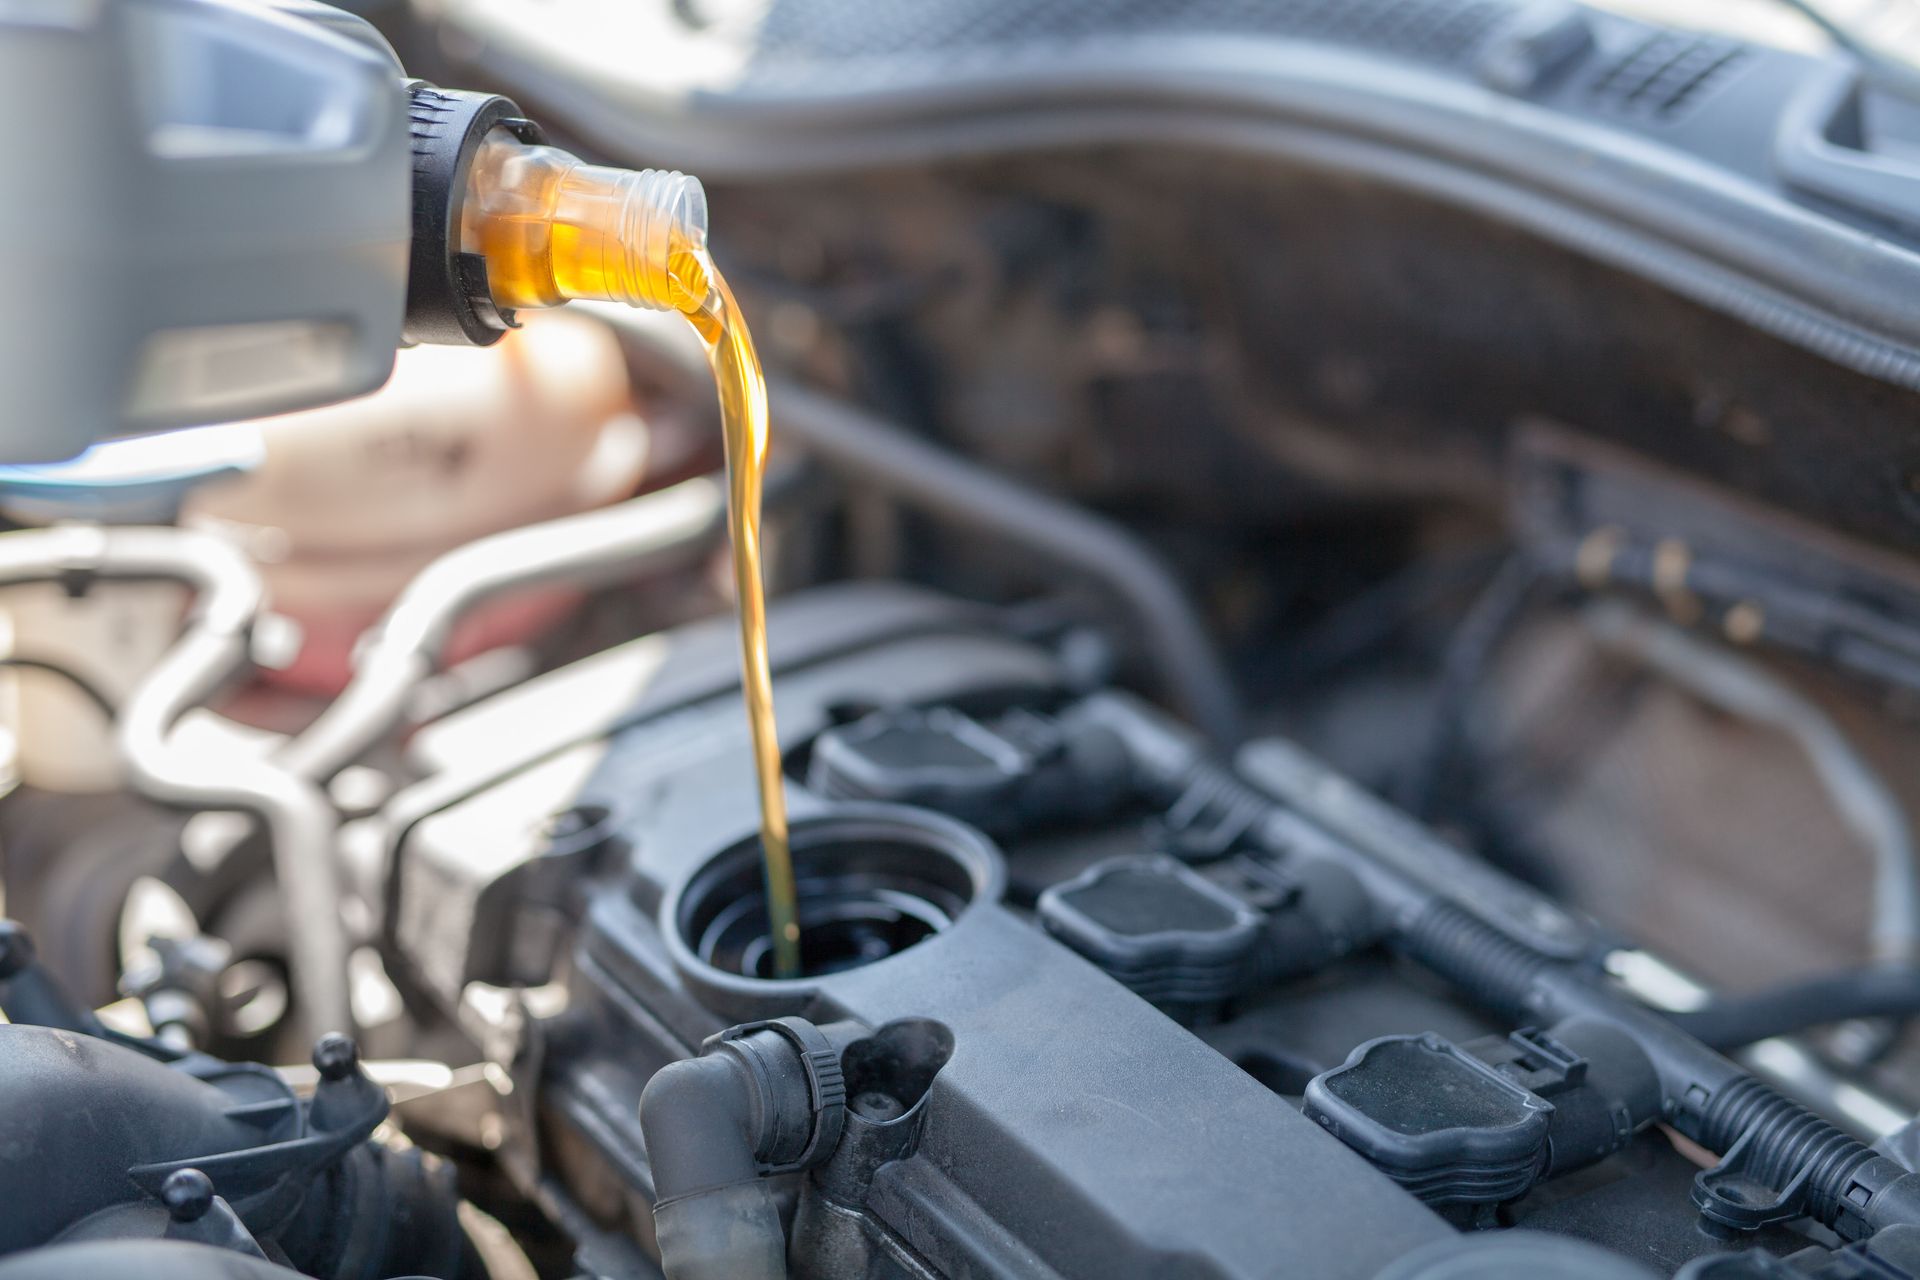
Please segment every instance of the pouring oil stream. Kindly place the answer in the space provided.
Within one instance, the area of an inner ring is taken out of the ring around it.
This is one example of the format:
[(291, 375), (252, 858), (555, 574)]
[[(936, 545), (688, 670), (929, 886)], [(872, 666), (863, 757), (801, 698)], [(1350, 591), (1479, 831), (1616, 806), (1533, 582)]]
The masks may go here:
[(761, 517), (770, 432), (765, 381), (750, 332), (726, 282), (707, 257), (705, 196), (697, 180), (669, 171), (633, 171), (591, 166), (559, 148), (526, 143), (503, 130), (487, 137), (475, 155), (462, 210), (462, 250), (484, 257), (491, 298), (502, 308), (547, 307), (575, 299), (612, 300), (683, 315), (704, 343), (719, 395), (729, 482), (728, 519), (741, 648), (743, 687), (761, 815), (761, 845), (775, 977), (801, 974), (800, 928), (767, 645)]

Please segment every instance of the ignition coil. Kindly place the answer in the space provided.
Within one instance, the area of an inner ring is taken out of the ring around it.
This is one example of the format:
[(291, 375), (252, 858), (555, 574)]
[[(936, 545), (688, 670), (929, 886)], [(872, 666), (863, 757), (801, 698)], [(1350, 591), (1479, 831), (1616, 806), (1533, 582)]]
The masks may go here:
[(1519, 1198), (1537, 1182), (1591, 1165), (1623, 1148), (1639, 1130), (1662, 1113), (1658, 1074), (1632, 1037), (1596, 1019), (1574, 1018), (1546, 1032), (1526, 1030), (1458, 1046), (1434, 1034), (1386, 1036), (1357, 1047), (1344, 1064), (1315, 1078), (1307, 1087), (1303, 1111), (1420, 1198), (1435, 1206), (1493, 1206)]

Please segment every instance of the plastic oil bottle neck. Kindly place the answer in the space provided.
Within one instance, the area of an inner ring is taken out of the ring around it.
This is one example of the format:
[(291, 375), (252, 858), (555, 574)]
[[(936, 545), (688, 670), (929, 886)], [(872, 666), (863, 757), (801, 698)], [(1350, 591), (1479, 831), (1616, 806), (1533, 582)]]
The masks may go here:
[(551, 307), (573, 300), (607, 300), (649, 309), (696, 313), (707, 303), (712, 272), (706, 258), (707, 210), (704, 192), (698, 179), (670, 170), (630, 170), (590, 165), (561, 148), (527, 143), (504, 129), (494, 129), (483, 139), (474, 155), (461, 212), (461, 248), (486, 260), (488, 288), (497, 306), (507, 309)]

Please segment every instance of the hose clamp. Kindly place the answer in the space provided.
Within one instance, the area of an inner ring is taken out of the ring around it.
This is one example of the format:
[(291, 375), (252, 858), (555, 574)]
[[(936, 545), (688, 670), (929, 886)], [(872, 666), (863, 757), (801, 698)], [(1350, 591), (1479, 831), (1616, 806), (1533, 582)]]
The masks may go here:
[(721, 1045), (743, 1040), (763, 1030), (777, 1034), (792, 1047), (806, 1079), (812, 1121), (805, 1146), (796, 1159), (768, 1166), (762, 1171), (771, 1176), (805, 1169), (829, 1156), (838, 1144), (845, 1122), (846, 1085), (838, 1051), (820, 1028), (800, 1017), (784, 1017), (735, 1025), (709, 1038), (702, 1046), (703, 1055)]

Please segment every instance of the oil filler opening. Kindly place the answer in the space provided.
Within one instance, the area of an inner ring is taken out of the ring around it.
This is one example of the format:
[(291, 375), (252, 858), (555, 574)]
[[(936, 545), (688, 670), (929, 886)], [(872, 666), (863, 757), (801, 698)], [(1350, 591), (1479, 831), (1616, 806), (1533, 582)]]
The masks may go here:
[[(802, 942), (801, 977), (818, 977), (886, 959), (950, 927), (972, 903), (997, 897), (1005, 877), (998, 849), (981, 833), (936, 814), (901, 805), (851, 805), (793, 823), (791, 834)], [(757, 834), (734, 843), (710, 860), (687, 885), (672, 912), (674, 929), (696, 960), (721, 972), (749, 979), (771, 979), (773, 960)]]

